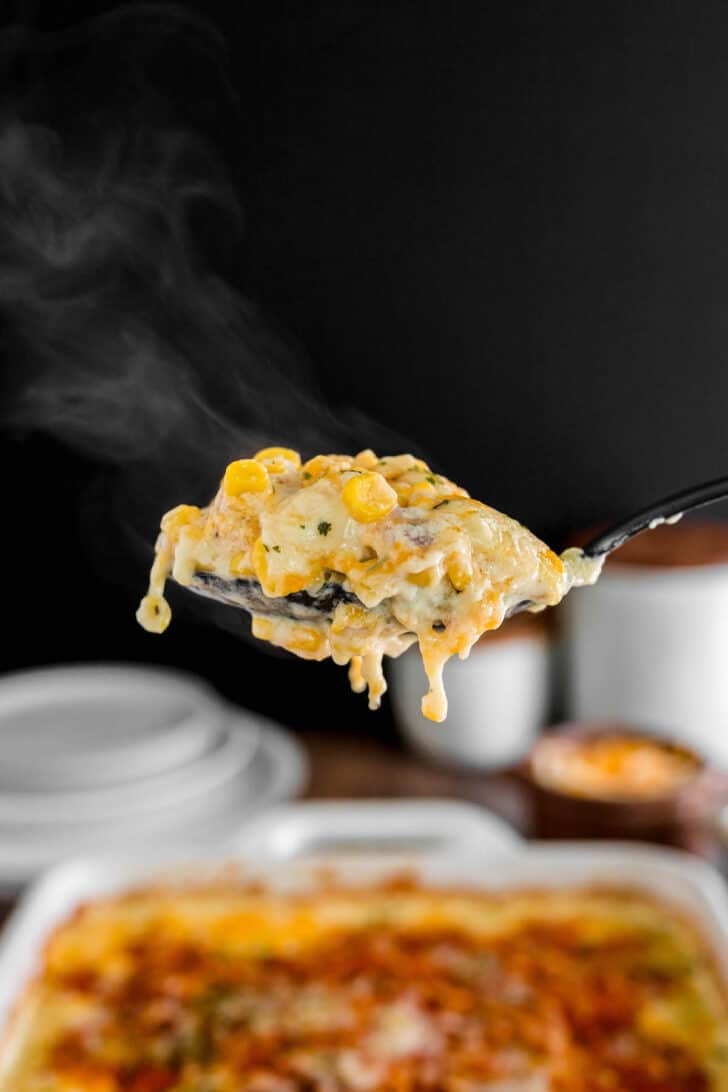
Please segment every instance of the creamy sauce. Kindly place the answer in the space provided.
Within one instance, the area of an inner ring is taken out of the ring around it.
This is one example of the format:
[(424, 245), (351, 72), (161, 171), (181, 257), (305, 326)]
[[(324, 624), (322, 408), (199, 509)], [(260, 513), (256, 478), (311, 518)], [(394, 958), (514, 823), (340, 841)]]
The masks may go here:
[[(167, 577), (203, 593), (205, 573), (226, 582), (257, 581), (265, 594), (253, 612), (253, 634), (304, 658), (348, 664), (351, 684), (356, 692), (368, 688), (370, 708), (377, 708), (386, 687), (382, 666), (384, 655), (397, 656), (417, 641), (429, 681), (421, 712), (431, 720), (444, 721), (447, 710), (442, 674), (446, 661), (456, 653), (463, 660), (482, 634), (501, 625), (509, 610), (527, 600), (536, 611), (559, 602), (571, 587), (595, 582), (604, 560), (586, 558), (579, 549), (568, 549), (560, 558), (519, 522), (469, 497), (468, 493), (409, 454), (379, 458), (368, 449), (355, 456), (317, 456), (302, 465), (296, 451), (274, 447), (229, 465), (213, 502), (206, 508), (182, 505), (163, 516), (148, 592), (136, 613), (140, 624), (151, 632), (163, 633), (172, 615), (163, 594)], [(336, 602), (330, 615), (289, 619), (284, 597), (299, 593), (318, 595), (324, 586), (335, 585), (349, 600)]]
[(664, 525), (672, 526), (680, 522), (683, 517), (684, 513), (680, 512), (668, 517), (658, 517), (651, 520), (648, 526), (650, 530), (654, 530), (658, 527)]

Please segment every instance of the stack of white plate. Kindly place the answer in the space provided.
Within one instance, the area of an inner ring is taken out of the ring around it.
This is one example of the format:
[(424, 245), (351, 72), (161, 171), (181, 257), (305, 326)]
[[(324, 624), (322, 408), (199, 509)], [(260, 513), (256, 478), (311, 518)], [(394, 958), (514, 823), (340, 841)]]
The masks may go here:
[(57, 860), (89, 852), (134, 851), (158, 846), (172, 849), (205, 840), (225, 840), (248, 815), (297, 794), (307, 773), (301, 749), (286, 732), (238, 708), (227, 705), (201, 681), (171, 671), (119, 665), (96, 665), (22, 672), (0, 679), (0, 887), (12, 887)]

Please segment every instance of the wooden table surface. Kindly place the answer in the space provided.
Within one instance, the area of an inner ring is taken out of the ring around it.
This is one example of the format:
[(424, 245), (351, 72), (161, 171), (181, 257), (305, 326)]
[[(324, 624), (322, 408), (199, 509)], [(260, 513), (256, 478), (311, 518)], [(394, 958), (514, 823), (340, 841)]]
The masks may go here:
[[(356, 798), (439, 797), (473, 802), (491, 810), (503, 818), (525, 837), (543, 837), (532, 793), (527, 783), (512, 770), (497, 772), (471, 771), (435, 765), (409, 751), (395, 739), (355, 735), (309, 732), (300, 737), (310, 759), (311, 775), (304, 797), (311, 799)], [(721, 854), (712, 820), (721, 804), (728, 800), (728, 774), (712, 772), (704, 777), (693, 805), (696, 811), (682, 817), (678, 826), (664, 833), (656, 840), (695, 853), (724, 868), (728, 863), (728, 854)], [(630, 836), (621, 830), (608, 835), (617, 838)], [(580, 837), (580, 830), (571, 830), (569, 819), (569, 836)]]
[(433, 797), (471, 801), (491, 809), (512, 824), (522, 833), (528, 833), (528, 803), (522, 788), (512, 774), (475, 772), (444, 768), (431, 763), (407, 750), (397, 741), (368, 736), (337, 735), (311, 732), (299, 737), (307, 752), (310, 764), (310, 780), (304, 795), (307, 799)]

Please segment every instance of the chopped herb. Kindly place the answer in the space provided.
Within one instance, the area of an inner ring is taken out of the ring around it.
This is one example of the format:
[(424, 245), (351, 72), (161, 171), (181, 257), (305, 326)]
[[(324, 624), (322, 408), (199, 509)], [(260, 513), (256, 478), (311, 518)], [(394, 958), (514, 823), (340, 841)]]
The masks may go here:
[(270, 552), (268, 545), (264, 544), (263, 544), (266, 552)]
[(432, 510), (435, 510), (440, 508), (450, 503), (449, 499), (444, 499), (439, 502), (435, 505), (434, 505)]
[(299, 525), (300, 529), (305, 530), (306, 526), (305, 524), (301, 524)]
[(327, 521), (320, 521), (317, 528), (319, 534), (325, 536), (330, 532), (331, 528), (331, 523)]
[(426, 476), (426, 481), (433, 485), (439, 484), (440, 478), (436, 475), (431, 474)]
[(277, 553), (280, 553), (281, 549), (280, 545), (274, 545), (273, 547), (272, 545), (272, 550)]
[(382, 557), (373, 562), (373, 564), (369, 566), (366, 571), (367, 573), (372, 571), (387, 561), (389, 557)]
[(310, 472), (306, 471), (303, 471), (302, 476), (304, 480), (310, 480), (312, 476)]
[(432, 624), (432, 630), (436, 632), (442, 632), (446, 630), (446, 624), (441, 621), (437, 621)]

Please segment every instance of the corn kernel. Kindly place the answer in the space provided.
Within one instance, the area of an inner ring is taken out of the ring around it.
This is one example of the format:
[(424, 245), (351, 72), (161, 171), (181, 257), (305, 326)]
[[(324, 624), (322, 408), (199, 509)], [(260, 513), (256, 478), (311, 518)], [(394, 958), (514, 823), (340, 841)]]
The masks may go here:
[(254, 460), (264, 465), (269, 473), (283, 473), (287, 470), (296, 469), (301, 465), (300, 455), (295, 450), (281, 447), (269, 447), (261, 450), (254, 456)]
[(359, 522), (372, 522), (387, 516), (397, 504), (397, 494), (380, 473), (373, 472), (364, 472), (351, 478), (344, 486), (342, 492), (342, 499), (350, 514)]
[(243, 459), (230, 463), (226, 469), (223, 481), (224, 490), (227, 496), (235, 497), (245, 493), (262, 493), (268, 490), (270, 484), (267, 470), (261, 463), (248, 459)]
[(394, 456), (396, 455), (384, 456), (378, 462), (378, 469), (385, 478), (389, 479), (396, 478), (409, 471), (424, 468), (426, 471), (426, 465), (409, 454)]
[(553, 567), (559, 575), (565, 571), (564, 563), (560, 557), (547, 547), (545, 547), (539, 554), (539, 558), (547, 565)]
[(305, 481), (314, 481), (319, 479), (332, 471), (341, 471), (348, 470), (352, 465), (351, 459), (345, 456), (336, 456), (317, 455), (306, 462), (302, 467), (302, 476)]
[(204, 533), (204, 529), (201, 527), (187, 524), (180, 529), (179, 535), (179, 539), (188, 543), (200, 542), (202, 540)]
[(367, 469), (374, 469), (378, 463), (378, 458), (372, 449), (364, 449), (357, 454), (354, 461), (357, 466)]
[(435, 492), (434, 486), (429, 481), (420, 481), (413, 484), (409, 491), (408, 502), (411, 506), (416, 505), (422, 501), (431, 497)]
[(230, 560), (230, 571), (233, 576), (241, 576), (249, 573), (250, 569), (248, 555), (247, 551), (241, 551), (234, 554)]
[(161, 522), (161, 528), (165, 533), (174, 535), (178, 532), (180, 528), (190, 523), (201, 516), (201, 510), (196, 506), (183, 504), (176, 507), (164, 515)]
[(297, 652), (313, 654), (320, 652), (326, 640), (324, 633), (315, 626), (297, 625), (292, 633), (291, 648)]
[(252, 632), (255, 637), (262, 640), (269, 640), (273, 637), (274, 625), (270, 619), (256, 616), (252, 620)]
[(392, 481), (391, 484), (397, 493), (399, 503), (406, 506), (410, 497), (412, 489), (412, 484), (400, 478)]
[(370, 620), (369, 612), (364, 608), (351, 604), (342, 603), (337, 606), (331, 625), (331, 632), (335, 634), (341, 633), (347, 629), (360, 627), (367, 624)]
[(435, 582), (436, 576), (436, 572), (431, 567), (418, 572), (410, 573), (407, 578), (408, 582), (419, 587), (429, 587)]
[(470, 584), (472, 577), (472, 570), (469, 562), (465, 559), (457, 557), (451, 559), (446, 567), (447, 575), (454, 588), (458, 591), (463, 591)]

